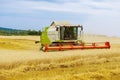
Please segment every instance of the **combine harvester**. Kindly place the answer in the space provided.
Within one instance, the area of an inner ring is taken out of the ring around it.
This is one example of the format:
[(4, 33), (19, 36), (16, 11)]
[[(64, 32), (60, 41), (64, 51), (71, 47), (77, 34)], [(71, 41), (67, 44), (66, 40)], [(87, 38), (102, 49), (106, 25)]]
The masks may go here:
[(44, 52), (59, 50), (59, 51), (64, 50), (82, 49), (109, 49), (110, 47), (110, 43), (108, 42), (100, 42), (86, 43), (82, 41), (83, 33), (83, 26), (81, 25), (72, 25), (67, 22), (52, 22), (52, 24), (48, 27), (44, 28), (44, 29), (41, 36), (41, 50), (46, 51)]

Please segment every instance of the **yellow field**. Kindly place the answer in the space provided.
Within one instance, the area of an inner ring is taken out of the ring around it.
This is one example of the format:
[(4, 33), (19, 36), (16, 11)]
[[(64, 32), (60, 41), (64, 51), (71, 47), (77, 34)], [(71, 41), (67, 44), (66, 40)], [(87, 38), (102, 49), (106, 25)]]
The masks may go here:
[(46, 52), (46, 53), (39, 50), (40, 46), (40, 44), (34, 44), (35, 39), (36, 40), (39, 40), (39, 36), (37, 37), (32, 38), (32, 36), (27, 37), (27, 35), (25, 38), (20, 36), (14, 36), (10, 37), (4, 36), (0, 37), (0, 80), (119, 80), (120, 78), (120, 38), (111, 37), (101, 36), (90, 36), (90, 34), (88, 38), (88, 36), (83, 37), (86, 42), (93, 42), (110, 41), (111, 43), (111, 49), (105, 49), (85, 50), (75, 50), (55, 52)]

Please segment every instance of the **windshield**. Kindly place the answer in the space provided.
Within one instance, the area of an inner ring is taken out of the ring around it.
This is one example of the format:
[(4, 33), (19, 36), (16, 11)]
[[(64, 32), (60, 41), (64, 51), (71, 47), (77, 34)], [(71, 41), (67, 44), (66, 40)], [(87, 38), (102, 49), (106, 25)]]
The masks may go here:
[(77, 35), (78, 31), (78, 27), (60, 27), (60, 40), (77, 40), (77, 39), (78, 33)]

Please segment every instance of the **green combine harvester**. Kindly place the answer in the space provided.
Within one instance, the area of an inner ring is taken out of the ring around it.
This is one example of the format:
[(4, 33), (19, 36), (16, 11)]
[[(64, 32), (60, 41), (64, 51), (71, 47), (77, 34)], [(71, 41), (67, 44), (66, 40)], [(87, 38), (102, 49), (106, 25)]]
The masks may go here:
[(82, 40), (83, 34), (83, 26), (81, 25), (71, 25), (70, 23), (66, 22), (52, 22), (50, 26), (44, 28), (43, 32), (42, 30), (42, 35), (40, 37), (41, 46), (41, 50), (44, 50), (46, 52), (52, 50), (52, 51), (55, 50), (59, 50), (59, 51), (63, 50), (78, 49), (89, 49), (104, 48), (110, 48), (110, 46), (109, 42), (104, 42), (104, 45), (100, 46), (102, 45), (99, 46), (99, 44), (101, 44), (101, 42), (99, 43), (90, 43), (88, 44), (90, 45), (86, 45), (89, 43), (84, 43)]

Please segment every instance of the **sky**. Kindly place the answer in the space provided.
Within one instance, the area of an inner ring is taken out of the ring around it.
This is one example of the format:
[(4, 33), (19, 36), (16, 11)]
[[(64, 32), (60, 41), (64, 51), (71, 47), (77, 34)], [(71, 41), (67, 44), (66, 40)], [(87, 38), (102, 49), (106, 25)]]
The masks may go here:
[(16, 29), (27, 29), (36, 30), (40, 30), (46, 26), (48, 26), (50, 25), (52, 21), (68, 21), (72, 23), (73, 24), (78, 24), (83, 25), (84, 29), (84, 32), (87, 33), (98, 34), (112, 36), (116, 36), (120, 37), (120, 0), (0, 0), (0, 27), (4, 27)]

